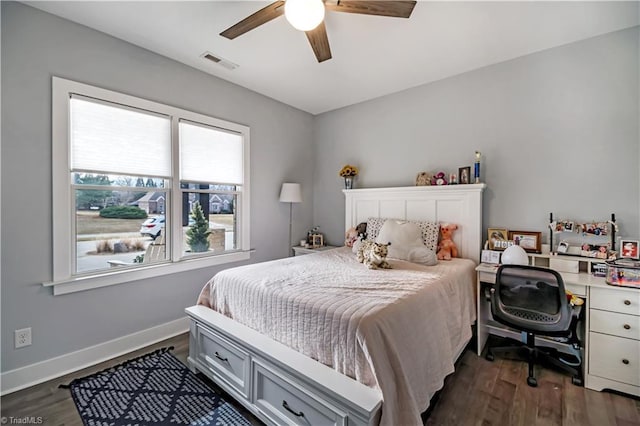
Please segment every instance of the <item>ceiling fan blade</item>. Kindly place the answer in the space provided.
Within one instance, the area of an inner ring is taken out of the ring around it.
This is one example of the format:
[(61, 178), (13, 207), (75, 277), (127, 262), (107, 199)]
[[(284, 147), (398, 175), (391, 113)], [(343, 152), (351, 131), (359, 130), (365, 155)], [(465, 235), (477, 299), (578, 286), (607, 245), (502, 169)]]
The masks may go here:
[(417, 1), (381, 1), (373, 0), (369, 1), (363, 0), (333, 0), (325, 2), (325, 7), (329, 10), (340, 12), (363, 14), (393, 17), (409, 18)]
[(329, 44), (328, 38), (325, 25), (323, 20), (315, 29), (305, 32), (313, 50), (319, 63), (332, 58), (331, 51)]
[(284, 7), (285, 1), (277, 1), (256, 12), (234, 25), (223, 31), (220, 35), (232, 40), (241, 35), (280, 16), (284, 13)]

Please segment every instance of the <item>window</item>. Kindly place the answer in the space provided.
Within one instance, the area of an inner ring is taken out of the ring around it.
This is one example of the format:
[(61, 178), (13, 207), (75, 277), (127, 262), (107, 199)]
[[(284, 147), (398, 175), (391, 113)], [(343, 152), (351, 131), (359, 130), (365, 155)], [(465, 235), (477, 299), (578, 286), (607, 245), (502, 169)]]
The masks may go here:
[(54, 270), (53, 282), (44, 284), (54, 286), (54, 294), (61, 294), (249, 258), (249, 129), (244, 126), (138, 98), (54, 77), (53, 82), (53, 208)]

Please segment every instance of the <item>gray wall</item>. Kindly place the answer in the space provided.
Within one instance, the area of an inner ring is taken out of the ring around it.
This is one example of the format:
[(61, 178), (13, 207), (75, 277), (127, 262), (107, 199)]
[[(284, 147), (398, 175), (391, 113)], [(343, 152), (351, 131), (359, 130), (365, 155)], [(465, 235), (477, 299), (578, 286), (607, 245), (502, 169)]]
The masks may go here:
[[(303, 235), (312, 224), (312, 176), (306, 170), (311, 161), (313, 116), (112, 37), (17, 3), (2, 2), (2, 201), (2, 257), (1, 320), (2, 372), (100, 343), (179, 318), (185, 307), (193, 305), (202, 286), (219, 268), (204, 269), (116, 286), (55, 297), (40, 284), (52, 280), (51, 184), (51, 76), (59, 76), (251, 126), (251, 246), (256, 249), (250, 261), (262, 261), (287, 256), (288, 205), (277, 201), (282, 181), (293, 181), (302, 183), (304, 202), (294, 207), (294, 236)], [(32, 327), (33, 346), (13, 350), (13, 329)]]
[(510, 229), (542, 231), (547, 239), (546, 225), (550, 211), (558, 217), (583, 221), (605, 219), (616, 213), (623, 236), (640, 237), (639, 172), (639, 31), (636, 27), (551, 49), (317, 116), (314, 128), (314, 223), (320, 225), (331, 243), (338, 244), (344, 240), (344, 198), (338, 171), (345, 162), (360, 166), (361, 173), (356, 182), (356, 187), (398, 186), (413, 185), (417, 172), (424, 171), (450, 173), (473, 163), (475, 149), (483, 153), (481, 177), (486, 184), (483, 225)]
[[(57, 297), (40, 284), (51, 279), (51, 76), (56, 75), (251, 126), (252, 232), (253, 261), (263, 261), (287, 255), (288, 206), (277, 201), (281, 181), (302, 182), (304, 202), (294, 208), (294, 239), (299, 239), (310, 226), (319, 224), (331, 243), (343, 244), (344, 202), (338, 170), (348, 161), (362, 168), (356, 184), (361, 187), (413, 185), (416, 172), (444, 170), (448, 173), (472, 163), (475, 149), (483, 152), (483, 181), (487, 182), (484, 225), (543, 231), (548, 212), (580, 220), (600, 219), (616, 212), (624, 235), (640, 236), (639, 198), (640, 194), (638, 116), (639, 31), (635, 28), (545, 51), (315, 117), (112, 37), (17, 3), (2, 2), (1, 66), (2, 116), (1, 276), (2, 372), (104, 342), (181, 317), (185, 306), (192, 305), (203, 283), (220, 268), (210, 268)], [(33, 327), (33, 346), (13, 350), (13, 329)], [(306, 171), (311, 161), (316, 165), (313, 176)]]

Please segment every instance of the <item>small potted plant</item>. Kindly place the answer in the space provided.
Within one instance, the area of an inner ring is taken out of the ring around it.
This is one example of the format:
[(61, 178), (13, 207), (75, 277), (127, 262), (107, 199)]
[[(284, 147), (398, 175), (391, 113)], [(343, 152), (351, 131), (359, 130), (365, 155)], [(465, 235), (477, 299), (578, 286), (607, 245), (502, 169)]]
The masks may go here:
[(358, 175), (359, 171), (357, 167), (352, 165), (346, 164), (348, 165), (343, 166), (338, 175), (344, 178), (345, 185), (345, 189), (353, 189), (353, 182), (354, 178)]

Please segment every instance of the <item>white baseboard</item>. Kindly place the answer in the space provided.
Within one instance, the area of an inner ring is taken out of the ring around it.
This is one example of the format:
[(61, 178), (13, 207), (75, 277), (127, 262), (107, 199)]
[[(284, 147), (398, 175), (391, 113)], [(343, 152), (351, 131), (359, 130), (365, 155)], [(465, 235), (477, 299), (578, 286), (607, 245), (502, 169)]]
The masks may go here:
[(0, 395), (4, 395), (92, 366), (139, 349), (180, 334), (185, 333), (189, 330), (189, 321), (187, 316), (179, 319), (80, 350), (5, 372), (1, 373), (1, 388)]

